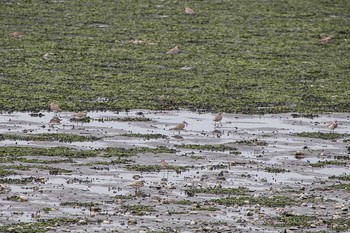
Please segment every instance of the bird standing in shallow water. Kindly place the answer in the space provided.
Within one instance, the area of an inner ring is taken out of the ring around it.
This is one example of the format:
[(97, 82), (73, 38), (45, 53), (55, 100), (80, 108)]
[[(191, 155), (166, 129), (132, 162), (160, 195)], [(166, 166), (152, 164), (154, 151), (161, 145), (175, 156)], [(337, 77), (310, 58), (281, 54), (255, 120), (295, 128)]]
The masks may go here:
[(73, 115), (73, 119), (78, 120), (79, 120), (83, 119), (87, 117), (87, 112), (83, 111), (84, 112), (78, 112), (74, 114)]
[(171, 130), (179, 131), (178, 132), (180, 135), (180, 131), (183, 130), (184, 130), (184, 128), (188, 125), (187, 122), (183, 121), (184, 122), (180, 123), (175, 127), (170, 129)]
[(58, 103), (54, 101), (51, 101), (49, 104), (50, 110), (54, 112), (55, 116), (57, 113), (57, 112), (61, 112), (62, 111)]
[(55, 125), (59, 125), (61, 123), (61, 119), (56, 116), (55, 116), (50, 120), (49, 125), (51, 127), (53, 127)]
[(221, 112), (217, 114), (213, 120), (214, 122), (215, 127), (216, 126), (218, 122), (222, 127), (222, 123), (221, 122), (223, 117), (222, 114), (224, 113)]
[(328, 126), (329, 129), (332, 130), (333, 133), (336, 127), (337, 129), (338, 125), (337, 120), (335, 120), (331, 122), (330, 123)]
[(180, 46), (175, 46), (175, 47), (166, 52), (166, 54), (178, 54), (182, 51), (181, 50)]

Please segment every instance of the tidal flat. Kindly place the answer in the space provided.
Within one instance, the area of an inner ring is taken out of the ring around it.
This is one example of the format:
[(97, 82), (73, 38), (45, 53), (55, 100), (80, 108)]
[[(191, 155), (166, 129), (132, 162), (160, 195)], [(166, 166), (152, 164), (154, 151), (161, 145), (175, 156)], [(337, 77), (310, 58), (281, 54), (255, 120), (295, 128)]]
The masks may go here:
[[(70, 122), (73, 112), (60, 112), (61, 124), (49, 127), (49, 122), (54, 113), (42, 111), (42, 117), (33, 117), (30, 113), (16, 112), (0, 115), (0, 133), (6, 140), (0, 140), (0, 198), (2, 202), (0, 209), (0, 232), (62, 232), (66, 231), (113, 232), (264, 232), (278, 233), (287, 230), (291, 232), (349, 232), (349, 213), (350, 113), (336, 113), (320, 114), (312, 118), (296, 117), (293, 113), (254, 115), (224, 113), (222, 126), (215, 126), (213, 119), (216, 114), (185, 111), (167, 111), (134, 110), (126, 112), (87, 112), (90, 122)], [(170, 129), (184, 119), (189, 124), (181, 133)], [(331, 119), (338, 119), (338, 126), (333, 133), (327, 126)], [(50, 134), (67, 135), (63, 138), (77, 138), (80, 140), (62, 140), (58, 137), (45, 137)], [(141, 112), (148, 121), (135, 121)], [(129, 117), (130, 121), (118, 121)], [(324, 137), (334, 134), (338, 137)]]
[[(349, 204), (350, 127), (350, 58), (350, 0), (282, 0), (191, 0), (100, 0), (84, 1), (62, 0), (2, 0), (0, 7), (0, 232), (145, 232), (150, 233), (173, 232), (314, 232), (350, 232)], [(53, 100), (58, 103), (63, 112), (54, 113), (49, 110), (48, 102)], [(213, 118), (217, 112), (224, 112), (221, 126), (214, 126)], [(180, 132), (170, 130), (183, 121), (189, 124)], [(72, 116), (76, 111), (88, 111), (84, 120)], [(327, 126), (331, 120), (338, 120), (338, 127), (331, 131)], [(166, 52), (179, 45), (180, 53)], [(184, 7), (191, 7), (195, 13), (187, 14)]]

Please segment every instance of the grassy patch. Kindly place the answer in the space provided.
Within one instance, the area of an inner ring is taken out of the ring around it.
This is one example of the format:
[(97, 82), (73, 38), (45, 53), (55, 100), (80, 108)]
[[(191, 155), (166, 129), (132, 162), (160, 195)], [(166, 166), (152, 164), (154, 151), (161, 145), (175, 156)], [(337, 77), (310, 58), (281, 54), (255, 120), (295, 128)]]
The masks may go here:
[(234, 143), (241, 144), (251, 146), (266, 146), (268, 145), (267, 142), (260, 140), (255, 139), (251, 140), (243, 140), (237, 141)]
[(160, 165), (147, 165), (133, 164), (131, 165), (127, 165), (127, 169), (135, 171), (148, 172), (158, 172), (162, 170), (173, 170), (177, 172), (179, 172), (186, 171), (187, 169), (186, 167), (171, 165), (166, 166), (168, 167), (163, 167)]
[(327, 177), (330, 179), (334, 179), (341, 180), (350, 181), (350, 175), (343, 175), (339, 176), (333, 176)]
[(300, 133), (296, 133), (291, 135), (301, 137), (313, 138), (317, 138), (327, 140), (332, 140), (349, 136), (348, 134), (340, 134), (332, 132), (328, 133), (316, 132), (304, 132)]
[(62, 133), (54, 134), (55, 133), (49, 134), (44, 133), (42, 134), (30, 134), (25, 135), (7, 134), (0, 134), (0, 140), (11, 140), (32, 141), (49, 141), (70, 142), (75, 142), (94, 141), (99, 140), (100, 138), (93, 136), (85, 136), (81, 135), (69, 134)]
[[(343, 58), (349, 52), (349, 12), (350, 4), (347, 0), (336, 3), (292, 0), (279, 2), (244, 0), (222, 2), (207, 0), (191, 3), (198, 14), (193, 17), (184, 14), (183, 8), (188, 2), (184, 0), (166, 2), (161, 9), (151, 0), (132, 2), (127, 1), (95, 0), (90, 4), (79, 1), (56, 2), (35, 0), (29, 1), (13, 0), (10, 5), (5, 2), (0, 3), (0, 25), (2, 54), (0, 60), (1, 66), (0, 109), (26, 111), (46, 109), (49, 99), (56, 99), (64, 110), (76, 111), (81, 110), (156, 109), (177, 109), (182, 108), (215, 111), (252, 113), (345, 111), (349, 109), (348, 67), (349, 61)], [(164, 53), (176, 45), (181, 45), (182, 53), (174, 55)], [(320, 36), (332, 36), (330, 43), (320, 44)], [(10, 34), (18, 31), (23, 34), (19, 39)]]
[(6, 176), (13, 175), (17, 174), (17, 173), (11, 170), (9, 170), (6, 168), (0, 168), (0, 177), (5, 177)]
[(294, 216), (279, 216), (271, 218), (269, 219), (272, 220), (273, 225), (277, 227), (290, 227), (295, 226), (303, 228), (305, 228), (309, 227), (312, 221), (316, 219), (317, 218), (313, 216), (301, 215), (298, 215)]
[(188, 196), (194, 196), (194, 194), (199, 193), (214, 194), (218, 195), (219, 194), (238, 195), (243, 195), (250, 191), (248, 189), (243, 187), (238, 187), (240, 188), (204, 188), (188, 189), (185, 191)]
[(159, 134), (145, 134), (131, 133), (128, 133), (124, 134), (119, 135), (121, 136), (131, 137), (142, 138), (146, 140), (157, 139), (167, 139), (168, 137), (167, 135)]
[(326, 220), (327, 224), (334, 230), (339, 231), (346, 231), (350, 230), (350, 219), (349, 217), (345, 218), (344, 217), (342, 218)]
[(271, 173), (282, 173), (289, 172), (291, 171), (282, 168), (272, 167), (267, 167), (263, 169), (266, 170), (264, 171)]
[(118, 122), (148, 122), (152, 121), (152, 119), (143, 117), (121, 117), (119, 118), (101, 118), (95, 119), (96, 121), (103, 122), (113, 121)]
[(61, 205), (59, 206), (70, 206), (85, 207), (93, 207), (98, 206), (98, 204), (93, 202), (63, 202), (59, 204)]
[(26, 147), (0, 147), (0, 158), (31, 156), (53, 156), (73, 158), (101, 157), (123, 157), (134, 156), (138, 154), (145, 153), (175, 153), (175, 150), (164, 147), (151, 148), (145, 147), (138, 147), (129, 149), (116, 147), (104, 149), (88, 150), (77, 150), (65, 147), (44, 148)]
[(46, 179), (39, 177), (24, 177), (22, 178), (1, 178), (0, 180), (0, 184), (26, 184), (34, 182), (41, 183), (45, 183), (46, 181)]
[(2, 232), (6, 232), (25, 233), (23, 232), (30, 233), (43, 233), (48, 231), (46, 227), (56, 227), (73, 225), (80, 224), (78, 225), (83, 225), (87, 224), (91, 222), (90, 220), (86, 220), (82, 221), (81, 220), (80, 218), (54, 218), (52, 219), (43, 219), (36, 222), (21, 223), (8, 225), (0, 226), (0, 231)]
[(311, 163), (310, 166), (315, 167), (323, 167), (328, 165), (339, 166), (346, 166), (347, 164), (346, 162), (336, 161), (332, 160), (330, 161), (320, 161), (316, 163)]
[(258, 204), (262, 206), (273, 207), (281, 207), (293, 205), (298, 204), (298, 201), (290, 197), (284, 196), (274, 196), (270, 198), (264, 197), (258, 197), (244, 196), (242, 197), (230, 197), (211, 200), (214, 202), (221, 205), (236, 205), (236, 204), (240, 206), (247, 205), (251, 205)]
[(183, 144), (181, 145), (176, 145), (177, 148), (191, 149), (198, 150), (203, 151), (201, 150), (208, 151), (228, 151), (237, 152), (238, 154), (238, 149), (234, 147), (229, 146), (224, 144), (212, 145), (206, 144), (208, 145), (190, 144)]
[(136, 215), (141, 216), (146, 214), (146, 212), (154, 212), (155, 210), (154, 208), (150, 206), (140, 205), (126, 205), (122, 207), (124, 208), (124, 209), (134, 215)]
[(350, 192), (350, 184), (339, 184), (331, 186), (327, 187), (330, 189), (341, 190), (348, 192)]

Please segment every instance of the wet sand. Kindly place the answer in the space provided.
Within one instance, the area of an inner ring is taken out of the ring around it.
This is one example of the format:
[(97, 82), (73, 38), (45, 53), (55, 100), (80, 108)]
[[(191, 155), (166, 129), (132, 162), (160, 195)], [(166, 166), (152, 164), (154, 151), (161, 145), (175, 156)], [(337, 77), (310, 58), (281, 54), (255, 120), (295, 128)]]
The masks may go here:
[[(188, 232), (280, 232), (288, 228), (293, 232), (324, 230), (328, 232), (336, 232), (332, 227), (317, 220), (330, 219), (339, 214), (340, 206), (349, 206), (349, 193), (343, 190), (323, 189), (336, 184), (349, 182), (328, 178), (332, 176), (350, 175), (349, 160), (340, 160), (344, 165), (326, 165), (322, 167), (314, 167), (309, 165), (317, 162), (335, 160), (335, 156), (349, 156), (349, 137), (333, 140), (299, 137), (291, 134), (305, 132), (316, 132), (331, 133), (327, 126), (330, 120), (337, 119), (339, 124), (336, 133), (350, 134), (350, 113), (336, 113), (322, 114), (314, 118), (293, 118), (290, 114), (256, 115), (224, 114), (222, 126), (215, 128), (213, 120), (215, 114), (208, 113), (202, 114), (185, 111), (158, 111), (137, 110), (128, 112), (89, 112), (88, 116), (92, 119), (89, 123), (78, 123), (69, 121), (73, 113), (60, 112), (61, 124), (53, 127), (47, 126), (54, 113), (44, 112), (44, 117), (32, 117), (27, 113), (0, 114), (0, 134), (28, 135), (42, 133), (61, 133), (97, 136), (100, 140), (89, 142), (26, 141), (6, 140), (0, 141), (0, 146), (61, 147), (69, 147), (81, 150), (115, 147), (154, 147), (163, 146), (176, 149), (176, 153), (153, 154), (149, 153), (128, 157), (131, 161), (126, 164), (84, 165), (103, 161), (107, 162), (117, 158), (112, 157), (74, 158), (74, 163), (44, 164), (69, 170), (73, 172), (56, 175), (49, 174), (47, 170), (37, 169), (16, 171), (21, 175), (12, 175), (4, 178), (42, 177), (46, 182), (33, 182), (25, 184), (0, 184), (9, 191), (1, 192), (0, 221), (2, 225), (15, 224), (59, 217), (87, 219), (93, 223), (62, 226), (54, 226), (48, 231), (61, 232), (67, 229), (71, 232), (135, 232), (141, 231)], [(249, 190), (249, 195), (256, 197), (272, 197), (280, 195), (291, 197), (298, 201), (298, 205), (288, 205), (284, 207), (269, 207), (262, 205), (250, 204), (229, 206), (215, 204), (212, 200), (229, 196), (224, 194), (197, 193), (190, 197), (185, 191), (191, 188), (215, 187), (219, 185), (223, 188), (233, 188), (244, 187)], [(269, 218), (283, 215), (286, 211), (316, 217), (311, 227), (304, 228), (297, 227), (273, 226), (267, 222)], [(173, 165), (186, 167), (186, 171), (179, 173), (169, 169), (152, 172), (129, 171), (127, 164), (158, 165), (162, 159)], [(234, 154), (229, 151), (217, 151), (186, 149), (180, 146), (189, 144), (204, 145), (216, 145), (223, 144), (237, 148), (240, 154)], [(138, 216), (124, 206), (143, 205), (152, 207), (153, 211), (145, 211), (143, 216)], [(149, 139), (123, 136), (123, 134), (159, 134), (167, 136), (161, 139)], [(144, 187), (136, 188), (131, 185), (135, 174), (140, 175), (145, 182)], [(115, 121), (112, 119), (140, 117), (139, 112), (152, 121)], [(98, 208), (93, 208), (61, 204), (74, 202), (81, 203), (94, 202)], [(169, 130), (184, 120), (189, 125), (180, 133)], [(6, 199), (15, 195), (28, 197), (27, 201), (19, 202)], [(266, 168), (286, 169), (287, 172), (277, 173), (269, 172)], [(39, 157), (43, 160), (57, 160), (65, 157)], [(176, 204), (185, 200), (193, 201), (190, 205)], [(294, 156), (297, 152), (303, 154), (304, 158), (298, 159)], [(306, 197), (311, 197), (322, 201), (312, 202)], [(117, 196), (129, 196), (133, 198), (122, 199)], [(253, 144), (238, 143), (245, 140)], [(43, 208), (52, 208), (46, 213)], [(12, 163), (4, 163), (1, 165), (12, 165)], [(218, 208), (211, 211), (209, 207)], [(16, 162), (15, 164), (31, 164)], [(136, 195), (139, 191), (143, 195)], [(97, 121), (102, 118), (106, 121)]]

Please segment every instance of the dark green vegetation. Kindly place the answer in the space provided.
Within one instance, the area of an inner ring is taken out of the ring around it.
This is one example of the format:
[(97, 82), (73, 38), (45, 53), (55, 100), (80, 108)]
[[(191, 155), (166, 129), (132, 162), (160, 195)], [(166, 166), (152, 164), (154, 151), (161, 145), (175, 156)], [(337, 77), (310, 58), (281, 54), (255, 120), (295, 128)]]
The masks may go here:
[(126, 205), (122, 207), (127, 211), (131, 212), (131, 214), (136, 215), (142, 216), (143, 215), (147, 213), (145, 212), (153, 212), (156, 210), (153, 207), (144, 205)]
[(316, 138), (328, 140), (332, 140), (349, 136), (348, 134), (340, 134), (332, 132), (328, 133), (316, 132), (301, 132), (303, 133), (299, 133), (293, 134), (293, 136), (304, 137), (312, 138)]
[(25, 135), (11, 134), (0, 134), (0, 140), (12, 140), (33, 141), (49, 141), (70, 142), (76, 142), (93, 141), (97, 140), (100, 138), (91, 135), (87, 136), (72, 134), (59, 133), (53, 134), (55, 133), (49, 134), (43, 133), (41, 134), (29, 134)]
[(191, 144), (184, 144), (182, 145), (177, 145), (176, 147), (180, 148), (189, 149), (201, 150), (212, 151), (231, 151), (235, 153), (240, 153), (237, 148), (232, 147), (224, 144), (213, 145), (205, 144), (207, 145)]
[(134, 148), (128, 149), (115, 147), (113, 148), (102, 149), (90, 150), (77, 150), (69, 148), (63, 147), (46, 148), (24, 147), (0, 147), (0, 158), (9, 158), (27, 156), (59, 156), (73, 158), (101, 157), (123, 157), (134, 156), (138, 154), (145, 153), (175, 153), (175, 150), (164, 147), (151, 148), (141, 147)]
[(309, 227), (312, 221), (316, 219), (317, 218), (313, 216), (301, 215), (295, 215), (291, 216), (280, 216), (269, 219), (272, 220), (274, 226), (283, 227), (289, 227), (294, 226), (303, 227), (301, 228)]
[[(0, 59), (0, 110), (34, 110), (47, 109), (48, 100), (54, 99), (61, 103), (63, 109), (72, 111), (140, 108), (155, 109), (174, 109), (183, 108), (199, 110), (249, 113), (288, 112), (349, 111), (349, 97), (349, 50), (350, 1), (287, 0), (283, 1), (257, 0), (204, 0), (191, 2), (191, 6), (198, 13), (194, 16), (184, 15), (183, 8), (190, 2), (183, 0), (164, 1), (162, 7), (157, 7), (158, 2), (150, 0), (137, 1), (121, 0), (66, 1), (15, 0), (0, 2), (0, 45), (2, 49)], [(164, 53), (176, 45), (181, 46), (183, 52), (174, 56)], [(320, 43), (320, 37), (332, 36), (329, 42)], [(15, 32), (20, 32), (22, 36), (11, 36)]]
[(29, 222), (10, 225), (2, 226), (0, 226), (0, 232), (22, 233), (41, 233), (46, 232), (48, 231), (47, 227), (60, 226), (67, 226), (75, 224), (79, 224), (82, 225), (87, 224), (91, 221), (87, 220), (81, 221), (81, 219), (77, 218), (73, 219), (67, 218), (55, 218), (51, 219), (44, 219), (37, 222)]
[(298, 204), (298, 201), (291, 197), (285, 196), (262, 197), (260, 197), (244, 196), (242, 197), (230, 197), (218, 199), (214, 199), (213, 202), (215, 202), (221, 205), (236, 205), (236, 204), (240, 206), (249, 204), (251, 205), (258, 204), (262, 206), (273, 207), (281, 207)]
[(221, 194), (239, 195), (243, 195), (247, 193), (249, 191), (248, 189), (243, 187), (238, 187), (240, 188), (204, 188), (188, 189), (185, 191), (188, 196), (194, 196), (194, 194), (199, 193), (216, 194), (216, 195)]
[(169, 165), (165, 167), (163, 167), (160, 165), (145, 165), (134, 164), (130, 165), (127, 165), (127, 169), (136, 171), (147, 172), (158, 172), (163, 169), (164, 170), (173, 170), (177, 172), (181, 172), (187, 170), (187, 168), (185, 167), (179, 166)]
[[(314, 216), (302, 215), (294, 215), (290, 216), (282, 215), (284, 216), (279, 216), (271, 218), (268, 219), (269, 225), (272, 225), (278, 227), (289, 227), (296, 226), (302, 228), (307, 228), (317, 220), (318, 219)], [(334, 230), (341, 231), (349, 230), (350, 228), (350, 219), (348, 218), (340, 218), (336, 219), (325, 219), (323, 220), (330, 228)], [(324, 231), (318, 231), (321, 232), (326, 232)]]
[(153, 121), (149, 118), (141, 117), (123, 117), (121, 118), (100, 118), (96, 119), (96, 121), (103, 122), (108, 121), (125, 122), (140, 122)]
[(282, 173), (289, 172), (291, 171), (282, 168), (272, 167), (267, 167), (264, 169), (266, 172), (275, 173)]
[(159, 134), (146, 134), (132, 133), (128, 133), (126, 134), (121, 134), (120, 136), (132, 137), (143, 138), (146, 140), (155, 139), (167, 139), (168, 137), (167, 135)]
[(336, 161), (332, 160), (330, 161), (320, 161), (316, 163), (311, 163), (310, 166), (315, 167), (323, 167), (328, 165), (341, 166), (346, 166), (347, 164), (346, 162)]
[(350, 181), (350, 175), (342, 175), (340, 176), (330, 176), (329, 179), (334, 179), (341, 180)]

